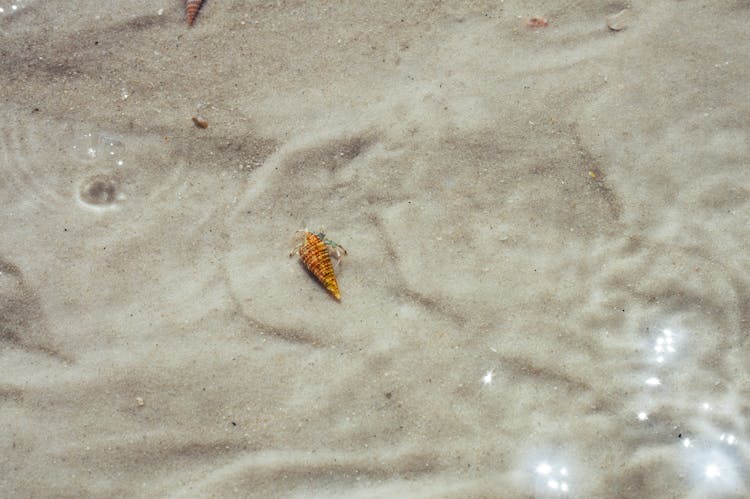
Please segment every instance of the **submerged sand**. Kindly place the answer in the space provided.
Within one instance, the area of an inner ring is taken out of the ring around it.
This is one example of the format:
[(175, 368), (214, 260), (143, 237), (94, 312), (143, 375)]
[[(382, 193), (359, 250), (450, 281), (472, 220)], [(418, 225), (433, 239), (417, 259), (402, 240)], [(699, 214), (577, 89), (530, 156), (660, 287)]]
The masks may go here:
[[(750, 47), (748, 2), (475, 1), (471, 2), (286, 2), (206, 1), (192, 29), (185, 25), (182, 2), (80, 0), (74, 10), (57, 1), (0, 1), (0, 495), (6, 497), (80, 496), (557, 497), (740, 497), (748, 495), (750, 327)], [(331, 298), (288, 253), (298, 228), (321, 229), (350, 252), (337, 272), (342, 301)], [(546, 18), (549, 26), (533, 29), (523, 24), (532, 15)]]

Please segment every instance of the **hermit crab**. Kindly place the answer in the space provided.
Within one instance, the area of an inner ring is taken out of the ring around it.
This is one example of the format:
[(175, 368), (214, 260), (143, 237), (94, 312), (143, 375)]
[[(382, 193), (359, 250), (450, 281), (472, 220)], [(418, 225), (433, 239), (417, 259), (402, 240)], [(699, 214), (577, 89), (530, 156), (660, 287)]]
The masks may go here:
[(328, 291), (331, 295), (340, 301), (340, 292), (335, 275), (333, 259), (337, 266), (348, 253), (342, 246), (328, 239), (323, 232), (314, 233), (304, 229), (296, 232), (295, 237), (299, 242), (290, 253), (291, 258), (295, 253), (299, 255), (302, 261), (310, 273), (314, 275), (318, 280)]

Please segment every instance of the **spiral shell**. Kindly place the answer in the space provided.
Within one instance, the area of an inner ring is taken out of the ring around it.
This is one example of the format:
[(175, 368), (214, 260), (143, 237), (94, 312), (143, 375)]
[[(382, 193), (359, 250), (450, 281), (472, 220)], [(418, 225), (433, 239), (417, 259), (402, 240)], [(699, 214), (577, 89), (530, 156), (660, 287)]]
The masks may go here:
[(189, 26), (192, 26), (200, 8), (203, 0), (186, 0), (186, 19)]
[(307, 268), (330, 293), (338, 300), (340, 300), (340, 292), (334, 272), (329, 253), (327, 243), (318, 235), (305, 230), (305, 238), (303, 243), (298, 250), (299, 255)]

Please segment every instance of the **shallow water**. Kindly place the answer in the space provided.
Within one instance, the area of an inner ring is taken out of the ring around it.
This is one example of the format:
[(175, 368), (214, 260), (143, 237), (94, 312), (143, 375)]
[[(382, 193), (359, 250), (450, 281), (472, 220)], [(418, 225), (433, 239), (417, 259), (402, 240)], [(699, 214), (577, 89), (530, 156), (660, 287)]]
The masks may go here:
[[(74, 496), (742, 497), (748, 495), (750, 259), (746, 250), (750, 225), (750, 98), (746, 2), (634, 2), (612, 32), (605, 20), (629, 5), (574, 2), (375, 3), (343, 7), (337, 3), (206, 2), (192, 29), (185, 26), (181, 2), (82, 2), (77, 10), (64, 11), (56, 1), (0, 2), (0, 323), (0, 496)], [(296, 229), (321, 229), (349, 252), (336, 272), (343, 300), (336, 302), (290, 254)], [(547, 17), (546, 28), (526, 28), (525, 18)], [(209, 128), (196, 127), (193, 116), (205, 118)]]

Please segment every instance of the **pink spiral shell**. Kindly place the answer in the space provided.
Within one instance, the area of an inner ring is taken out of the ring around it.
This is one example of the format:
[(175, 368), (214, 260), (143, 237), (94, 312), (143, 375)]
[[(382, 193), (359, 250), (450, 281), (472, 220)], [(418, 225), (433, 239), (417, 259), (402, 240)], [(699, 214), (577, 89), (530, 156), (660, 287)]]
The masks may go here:
[(186, 0), (186, 19), (189, 26), (192, 26), (200, 8), (203, 0)]

